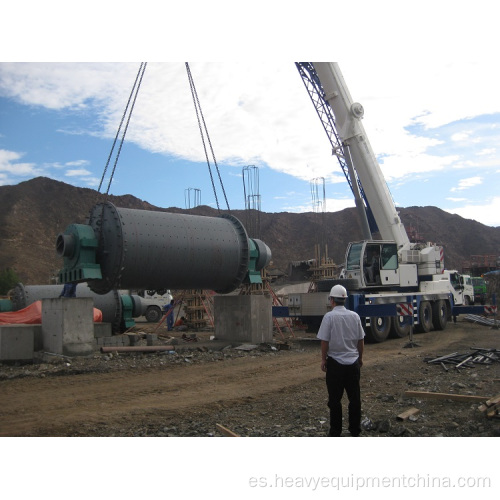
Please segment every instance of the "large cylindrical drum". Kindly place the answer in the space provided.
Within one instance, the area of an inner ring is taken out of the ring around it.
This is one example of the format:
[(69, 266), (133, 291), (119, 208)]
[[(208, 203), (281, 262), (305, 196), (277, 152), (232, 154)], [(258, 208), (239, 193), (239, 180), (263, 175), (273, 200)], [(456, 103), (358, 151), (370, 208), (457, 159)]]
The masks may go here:
[[(79, 283), (76, 289), (76, 298), (92, 298), (94, 302), (94, 307), (100, 310), (103, 315), (102, 322), (111, 323), (113, 331), (119, 331), (122, 320), (123, 307), (121, 298), (118, 291), (114, 290), (102, 295), (92, 292), (86, 283)], [(59, 297), (63, 289), (63, 285), (25, 285), (18, 283), (14, 289), (14, 293), (12, 297), (13, 307), (15, 311), (22, 309), (30, 305), (39, 300)], [(136, 295), (131, 297), (134, 305), (133, 317), (137, 317), (142, 315), (142, 305), (140, 297)]]
[(100, 265), (102, 279), (88, 280), (89, 287), (97, 293), (105, 293), (112, 289), (158, 289), (167, 287), (171, 289), (207, 289), (222, 293), (228, 293), (240, 285), (246, 275), (250, 256), (248, 235), (240, 221), (229, 214), (217, 218), (164, 212), (119, 208), (110, 203), (96, 205), (91, 211), (88, 223), (93, 229), (97, 239), (96, 261)]

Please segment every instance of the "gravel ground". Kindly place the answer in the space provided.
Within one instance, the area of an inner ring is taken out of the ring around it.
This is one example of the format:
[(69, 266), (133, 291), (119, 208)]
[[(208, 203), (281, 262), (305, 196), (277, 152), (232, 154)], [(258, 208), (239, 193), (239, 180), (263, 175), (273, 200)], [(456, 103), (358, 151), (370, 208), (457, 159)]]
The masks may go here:
[[(287, 365), (291, 377), (295, 366), (303, 366), (308, 378), (290, 381), (286, 371), (279, 375), (281, 383), (267, 393), (264, 387), (258, 394), (226, 388), (221, 387), (221, 392), (202, 404), (190, 404), (189, 408), (164, 409), (138, 408), (134, 415), (110, 421), (77, 421), (55, 435), (76, 436), (146, 436), (150, 437), (221, 436), (219, 424), (242, 436), (257, 437), (304, 436), (311, 437), (326, 436), (329, 417), (324, 379), (319, 367), (319, 344), (311, 335), (263, 345), (247, 350), (223, 342), (209, 341), (210, 332), (195, 334), (199, 342), (185, 342), (178, 333), (175, 339), (160, 338), (159, 343), (176, 343), (175, 350), (151, 353), (96, 353), (89, 357), (72, 359), (45, 354), (34, 364), (0, 364), (0, 390), (22, 379), (72, 380), (77, 386), (80, 375), (88, 375), (98, 383), (100, 375), (113, 374), (132, 379), (148, 372), (164, 377), (174, 373), (183, 380), (193, 374), (193, 380), (182, 389), (181, 397), (194, 393), (203, 377), (204, 368), (195, 374), (196, 367), (223, 367), (230, 370), (249, 360), (253, 371), (241, 375), (243, 382), (263, 370), (271, 370), (280, 363)], [(406, 348), (404, 338), (366, 346), (365, 363), (362, 372), (363, 437), (475, 436), (500, 436), (500, 419), (487, 417), (479, 409), (481, 401), (454, 401), (448, 398), (430, 399), (423, 397), (407, 397), (405, 391), (417, 391), (490, 397), (500, 394), (500, 362), (445, 371), (442, 366), (427, 364), (426, 359), (454, 352), (467, 352), (474, 346), (498, 348), (498, 331), (474, 324), (458, 323), (443, 331), (415, 336), (421, 347)], [(48, 427), (30, 430), (29, 435), (54, 435)], [(417, 413), (405, 420), (398, 419), (398, 415), (411, 408), (417, 408)]]

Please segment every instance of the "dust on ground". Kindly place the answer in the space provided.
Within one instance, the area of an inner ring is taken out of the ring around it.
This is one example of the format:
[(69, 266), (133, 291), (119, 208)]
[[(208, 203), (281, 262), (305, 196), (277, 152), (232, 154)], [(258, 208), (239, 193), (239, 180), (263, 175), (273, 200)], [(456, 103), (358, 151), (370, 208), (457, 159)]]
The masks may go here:
[[(319, 342), (311, 335), (298, 330), (284, 338), (276, 333), (275, 342), (244, 350), (239, 344), (209, 340), (214, 332), (174, 332), (173, 336), (154, 325), (144, 323), (135, 326), (135, 333), (160, 333), (158, 344), (168, 345), (174, 342), (174, 350), (150, 353), (95, 353), (89, 357), (68, 358), (46, 355), (34, 364), (0, 364), (0, 436), (220, 436), (219, 424), (242, 436), (326, 436), (328, 429), (328, 413), (324, 375), (320, 368)], [(405, 391), (417, 391), (479, 396), (485, 400), (500, 394), (500, 362), (459, 369), (427, 364), (426, 360), (454, 352), (467, 353), (474, 347), (499, 349), (499, 330), (461, 320), (447, 325), (446, 331), (415, 335), (413, 340), (418, 346), (408, 347), (408, 339), (394, 339), (378, 344), (366, 344), (361, 380), (363, 437), (388, 436), (500, 436), (500, 419), (488, 417), (479, 409), (481, 401), (456, 401), (446, 398), (407, 397)], [(402, 421), (397, 417), (412, 407), (419, 412)], [(192, 335), (198, 340), (188, 342)], [(347, 404), (343, 404), (347, 419)]]

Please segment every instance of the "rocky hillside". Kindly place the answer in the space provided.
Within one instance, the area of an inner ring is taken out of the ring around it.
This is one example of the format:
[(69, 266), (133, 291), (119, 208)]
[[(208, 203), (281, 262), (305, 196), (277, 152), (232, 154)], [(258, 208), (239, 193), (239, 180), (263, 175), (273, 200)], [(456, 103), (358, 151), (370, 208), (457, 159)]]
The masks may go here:
[[(61, 267), (62, 261), (55, 253), (56, 236), (72, 223), (84, 223), (91, 207), (104, 199), (104, 195), (90, 189), (80, 188), (46, 178), (40, 177), (12, 186), (0, 186), (0, 270), (10, 267), (15, 269), (22, 282), (29, 285), (49, 283), (51, 276)], [(320, 241), (326, 241), (330, 257), (337, 263), (342, 262), (347, 243), (362, 238), (354, 208), (338, 212), (322, 214), (308, 213), (260, 213), (260, 235), (249, 234), (262, 239), (273, 251), (273, 266), (287, 273), (290, 262), (314, 258), (314, 244)], [(500, 228), (493, 228), (443, 211), (435, 207), (410, 207), (400, 209), (400, 215), (407, 229), (412, 228), (418, 232), (420, 239), (441, 244), (445, 247), (445, 262), (447, 267), (461, 269), (462, 262), (475, 254), (491, 254), (500, 255)], [(121, 207), (215, 216), (219, 215), (216, 210), (203, 206), (188, 210), (155, 207), (130, 195), (109, 197), (109, 201)], [(244, 211), (233, 210), (232, 214), (240, 219), (248, 229), (256, 219)]]

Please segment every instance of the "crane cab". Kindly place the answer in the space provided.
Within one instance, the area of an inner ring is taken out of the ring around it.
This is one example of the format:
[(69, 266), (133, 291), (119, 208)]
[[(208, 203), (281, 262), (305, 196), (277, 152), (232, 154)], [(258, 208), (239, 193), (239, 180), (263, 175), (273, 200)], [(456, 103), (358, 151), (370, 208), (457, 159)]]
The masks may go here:
[(414, 264), (400, 264), (398, 256), (398, 248), (396, 242), (390, 241), (367, 240), (359, 242), (353, 242), (349, 244), (346, 255), (345, 276), (348, 278), (357, 280), (360, 289), (371, 289), (390, 288), (390, 289), (414, 287), (418, 286), (417, 273), (417, 266)]

